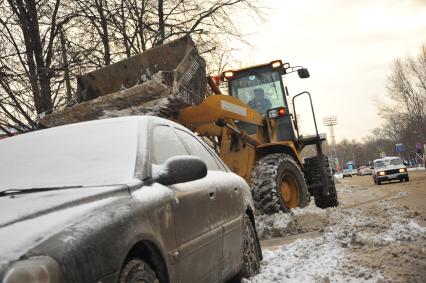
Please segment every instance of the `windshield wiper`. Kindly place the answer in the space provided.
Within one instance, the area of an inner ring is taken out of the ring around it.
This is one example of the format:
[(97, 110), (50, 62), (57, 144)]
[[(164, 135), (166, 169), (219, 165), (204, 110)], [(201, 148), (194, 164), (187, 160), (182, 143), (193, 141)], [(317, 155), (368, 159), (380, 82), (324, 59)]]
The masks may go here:
[(47, 191), (58, 190), (76, 188), (81, 188), (84, 186), (78, 185), (72, 185), (68, 186), (64, 186), (48, 187), (33, 188), (25, 189), (10, 189), (2, 191), (0, 191), (0, 197), (11, 195), (11, 196), (15, 195), (31, 193), (43, 192)]

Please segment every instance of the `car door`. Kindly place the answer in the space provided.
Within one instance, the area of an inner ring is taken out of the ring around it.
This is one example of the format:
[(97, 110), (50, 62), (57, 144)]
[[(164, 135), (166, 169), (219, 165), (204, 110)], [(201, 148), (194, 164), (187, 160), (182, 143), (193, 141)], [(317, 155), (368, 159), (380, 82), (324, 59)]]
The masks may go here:
[(217, 156), (206, 144), (192, 134), (181, 129), (176, 129), (178, 136), (181, 137), (191, 154), (199, 157), (206, 162), (209, 170), (208, 177), (212, 180), (217, 191), (217, 199), (215, 203), (215, 207), (210, 217), (215, 218), (222, 228), (222, 260), (220, 274), (220, 278), (225, 279), (229, 275), (234, 274), (238, 271), (241, 263), (242, 255), (243, 227), (242, 223), (243, 219), (243, 199), (241, 190), (243, 189), (244, 182), (237, 176), (227, 171)]
[[(208, 177), (203, 179), (190, 182), (172, 185), (171, 187), (175, 192), (176, 199), (173, 209), (175, 222), (178, 251), (177, 257), (179, 260), (179, 282), (213, 282), (218, 281), (221, 252), (221, 229), (217, 222), (217, 217), (213, 212), (217, 206), (216, 189), (212, 183), (207, 181)], [(153, 142), (152, 147), (152, 163), (156, 165), (161, 165), (170, 157), (177, 155), (189, 155), (188, 151), (176, 134), (168, 125), (156, 125), (152, 131)]]

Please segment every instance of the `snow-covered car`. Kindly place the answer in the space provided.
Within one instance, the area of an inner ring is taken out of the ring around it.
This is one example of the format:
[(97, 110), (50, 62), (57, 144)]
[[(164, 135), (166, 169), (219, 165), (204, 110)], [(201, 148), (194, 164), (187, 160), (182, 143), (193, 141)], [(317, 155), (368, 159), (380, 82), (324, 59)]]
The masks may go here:
[(371, 168), (367, 166), (361, 166), (358, 170), (358, 174), (359, 176), (372, 175), (372, 168)]
[(404, 165), (399, 157), (384, 157), (386, 158), (378, 159), (374, 160), (374, 168), (372, 172), (372, 175), (374, 183), (380, 185), (384, 181), (389, 181), (396, 180), (409, 182), (409, 177), (408, 172), (406, 166)]
[(182, 126), (161, 118), (142, 116), (109, 119), (75, 124), (38, 131), (2, 140), (0, 144), (0, 282), (6, 283), (17, 282), (74, 282), (223, 282), (234, 276), (249, 277), (258, 271), (261, 252), (255, 229), (252, 201), (248, 185), (243, 179), (230, 171), (210, 148), (191, 132)]
[(343, 169), (342, 172), (343, 178), (348, 177), (352, 177), (352, 171), (348, 169)]

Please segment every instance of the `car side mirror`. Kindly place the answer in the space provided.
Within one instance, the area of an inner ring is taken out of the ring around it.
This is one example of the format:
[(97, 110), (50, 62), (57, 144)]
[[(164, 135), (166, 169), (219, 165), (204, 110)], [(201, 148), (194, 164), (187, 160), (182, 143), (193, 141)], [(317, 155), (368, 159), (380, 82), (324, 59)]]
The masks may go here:
[(166, 186), (181, 183), (188, 182), (196, 180), (203, 178), (207, 175), (207, 167), (206, 163), (199, 158), (194, 156), (175, 156), (168, 159), (164, 164), (153, 169), (153, 181), (161, 184)]
[(304, 68), (300, 69), (297, 70), (297, 71), (299, 78), (303, 79), (311, 77), (310, 76), (308, 69)]

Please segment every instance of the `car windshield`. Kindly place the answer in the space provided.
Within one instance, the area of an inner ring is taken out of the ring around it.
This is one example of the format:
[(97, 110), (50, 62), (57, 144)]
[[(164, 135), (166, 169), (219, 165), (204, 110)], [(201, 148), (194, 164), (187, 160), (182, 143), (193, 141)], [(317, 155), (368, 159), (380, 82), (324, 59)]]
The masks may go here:
[(43, 130), (17, 136), (0, 141), (0, 191), (9, 190), (22, 190), (34, 188), (44, 188), (64, 186), (89, 186), (123, 184), (133, 179), (136, 161), (138, 120), (114, 119), (109, 122), (91, 122)]
[(390, 165), (401, 165), (402, 163), (400, 159), (401, 158), (394, 158), (396, 159), (391, 159), (389, 162)]
[(284, 106), (286, 106), (284, 100), (284, 94), (281, 83), (281, 76), (277, 71), (269, 70), (255, 70), (253, 69), (231, 81), (230, 86), (231, 95), (236, 97), (256, 110), (262, 113), (269, 109)]
[(386, 162), (382, 160), (380, 161), (376, 161), (375, 163), (375, 167), (378, 168), (384, 167), (386, 166)]

